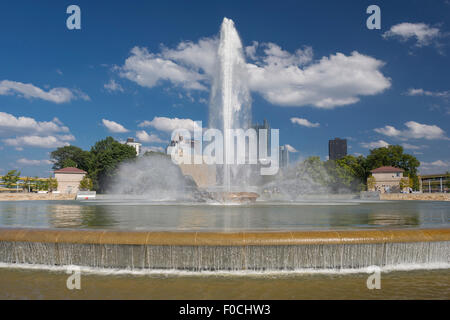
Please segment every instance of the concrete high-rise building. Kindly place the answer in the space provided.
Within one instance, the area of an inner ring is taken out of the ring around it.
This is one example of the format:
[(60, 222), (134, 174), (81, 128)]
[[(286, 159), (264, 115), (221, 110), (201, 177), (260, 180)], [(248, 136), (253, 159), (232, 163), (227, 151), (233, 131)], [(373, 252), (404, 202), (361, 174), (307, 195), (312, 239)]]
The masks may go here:
[(347, 140), (345, 139), (336, 138), (333, 140), (329, 140), (329, 159), (332, 160), (337, 160), (342, 158), (346, 156), (347, 154)]
[(288, 149), (286, 145), (279, 147), (279, 166), (280, 168), (284, 168), (288, 166), (289, 164), (289, 153)]

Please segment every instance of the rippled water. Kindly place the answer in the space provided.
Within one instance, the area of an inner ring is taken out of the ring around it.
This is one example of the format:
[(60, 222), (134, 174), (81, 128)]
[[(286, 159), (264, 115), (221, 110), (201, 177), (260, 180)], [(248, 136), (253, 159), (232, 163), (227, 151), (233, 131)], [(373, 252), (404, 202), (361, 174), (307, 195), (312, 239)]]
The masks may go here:
[(373, 228), (396, 227), (412, 228), (427, 227), (450, 227), (450, 202), (403, 201), (375, 202), (346, 201), (279, 203), (258, 203), (250, 205), (222, 205), (179, 203), (152, 203), (134, 200), (120, 201), (108, 200), (84, 201), (42, 201), (0, 202), (0, 227), (77, 228), (92, 229), (161, 230), (221, 231), (254, 230), (287, 230)]

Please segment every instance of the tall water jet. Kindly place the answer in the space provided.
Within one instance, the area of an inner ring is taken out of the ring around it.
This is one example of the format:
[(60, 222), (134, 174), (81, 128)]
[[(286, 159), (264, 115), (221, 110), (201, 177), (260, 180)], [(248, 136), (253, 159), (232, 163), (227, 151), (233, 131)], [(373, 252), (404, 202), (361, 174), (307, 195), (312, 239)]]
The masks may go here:
[(248, 85), (248, 81), (247, 72), (242, 43), (232, 19), (224, 18), (221, 28), (219, 45), (217, 55), (218, 64), (212, 86), (210, 107), (209, 122), (210, 127), (222, 130), (224, 137), (224, 163), (222, 173), (222, 185), (225, 192), (230, 192), (232, 187), (239, 184), (242, 188), (242, 175), (238, 173), (240, 165), (230, 164), (228, 160), (235, 160), (229, 159), (231, 148), (234, 148), (234, 141), (226, 134), (231, 129), (247, 129), (251, 119), (251, 100)]

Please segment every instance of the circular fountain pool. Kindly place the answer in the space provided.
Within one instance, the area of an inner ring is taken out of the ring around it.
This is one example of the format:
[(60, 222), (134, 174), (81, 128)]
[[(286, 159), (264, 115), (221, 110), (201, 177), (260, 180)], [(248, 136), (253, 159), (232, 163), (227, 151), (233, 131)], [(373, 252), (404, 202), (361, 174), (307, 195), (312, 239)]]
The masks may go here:
[(44, 201), (0, 202), (0, 227), (58, 228), (120, 230), (163, 231), (208, 231), (221, 232), (254, 231), (334, 230), (351, 229), (410, 228), (448, 228), (450, 224), (450, 202), (403, 201), (375, 202), (363, 202), (355, 200), (342, 200), (276, 203), (264, 202), (246, 205), (220, 205), (184, 203), (151, 203), (140, 200), (129, 200), (123, 201), (110, 199), (84, 202), (74, 201)]

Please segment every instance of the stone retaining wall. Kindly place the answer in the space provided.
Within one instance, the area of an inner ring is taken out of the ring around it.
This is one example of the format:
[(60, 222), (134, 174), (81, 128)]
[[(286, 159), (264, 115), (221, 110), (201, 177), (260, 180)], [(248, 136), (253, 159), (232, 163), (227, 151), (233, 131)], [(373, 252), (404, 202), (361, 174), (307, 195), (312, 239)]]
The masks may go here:
[(431, 193), (403, 194), (399, 193), (397, 194), (394, 193), (390, 194), (386, 193), (382, 193), (380, 196), (380, 200), (421, 200), (442, 201), (450, 201), (450, 193)]
[(27, 193), (0, 193), (0, 201), (13, 201), (36, 200), (75, 200), (76, 195), (74, 194), (47, 194)]

